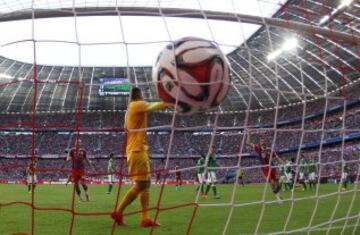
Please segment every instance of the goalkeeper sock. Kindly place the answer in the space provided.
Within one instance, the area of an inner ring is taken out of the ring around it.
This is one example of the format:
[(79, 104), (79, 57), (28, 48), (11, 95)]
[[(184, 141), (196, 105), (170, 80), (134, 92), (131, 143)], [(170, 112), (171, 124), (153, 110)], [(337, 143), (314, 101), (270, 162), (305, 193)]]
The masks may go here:
[(140, 192), (140, 189), (135, 185), (130, 188), (130, 189), (126, 194), (122, 200), (121, 202), (116, 209), (116, 212), (121, 214), (119, 215), (122, 215), (126, 207), (134, 201)]
[(149, 189), (148, 189), (144, 190), (144, 191), (140, 193), (140, 201), (142, 209), (142, 220), (144, 220), (148, 219), (148, 214), (149, 198)]

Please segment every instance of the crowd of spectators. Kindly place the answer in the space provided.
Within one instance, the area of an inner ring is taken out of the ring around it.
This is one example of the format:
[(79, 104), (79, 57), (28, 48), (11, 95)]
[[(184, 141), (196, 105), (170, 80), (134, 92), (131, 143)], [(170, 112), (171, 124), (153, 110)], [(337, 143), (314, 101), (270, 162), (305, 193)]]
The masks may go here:
[[(173, 118), (172, 113), (160, 113), (150, 114), (149, 118), (150, 122), (149, 139), (150, 152), (155, 156), (152, 162), (155, 168), (161, 168), (164, 163), (164, 158), (170, 153), (169, 169), (173, 168), (176, 162), (182, 168), (193, 167), (200, 153), (206, 154), (211, 143), (216, 144), (219, 157), (219, 165), (226, 167), (236, 166), (241, 153), (249, 154), (253, 151), (245, 145), (243, 127), (252, 125), (252, 138), (255, 143), (261, 137), (265, 137), (271, 145), (274, 141), (274, 147), (276, 151), (287, 148), (296, 148), (305, 143), (316, 142), (322, 139), (338, 137), (354, 132), (359, 132), (360, 116), (360, 105), (356, 104), (349, 107), (323, 115), (307, 119), (302, 118), (300, 122), (294, 122), (274, 128), (260, 128), (256, 125), (274, 124), (275, 110), (245, 113), (215, 114), (202, 114), (187, 116), (176, 116), (173, 132), (169, 132)], [(124, 112), (106, 112), (104, 113), (84, 113), (78, 116), (74, 114), (38, 114), (36, 120), (37, 126), (36, 130), (31, 129), (31, 115), (0, 115), (2, 122), (0, 137), (0, 154), (3, 165), (22, 165), (11, 169), (6, 174), (0, 164), (0, 178), (13, 179), (19, 179), (23, 177), (23, 162), (27, 162), (32, 154), (32, 148), (35, 147), (35, 153), (39, 158), (39, 168), (58, 169), (62, 170), (39, 172), (41, 178), (46, 180), (66, 177), (67, 172), (62, 171), (70, 168), (69, 163), (64, 163), (66, 152), (72, 147), (77, 136), (76, 127), (80, 127), (80, 136), (82, 144), (99, 169), (106, 169), (106, 156), (111, 152), (118, 156), (122, 156), (124, 149), (124, 135), (122, 131)], [(340, 144), (324, 148), (320, 154), (318, 150), (308, 151), (309, 156), (319, 156), (320, 163), (324, 165), (322, 175), (336, 175), (339, 160), (354, 160), (359, 159), (357, 142), (347, 143), (343, 149)], [(277, 115), (279, 122), (301, 117), (324, 111), (325, 100), (321, 100), (294, 108), (279, 109)], [(260, 169), (251, 167), (260, 163), (256, 160), (251, 158), (242, 158), (241, 165), (249, 168), (244, 171), (252, 182), (262, 181)], [(326, 102), (328, 108), (345, 104), (342, 99), (330, 99)], [(195, 170), (184, 170), (183, 174), (186, 179), (193, 179)], [(228, 174), (231, 169), (224, 168), (218, 172), (220, 178)], [(352, 165), (354, 172), (358, 164)], [(31, 135), (34, 130), (35, 138)], [(290, 153), (289, 157), (295, 158)], [(351, 151), (347, 149), (356, 149)]]
[[(317, 162), (319, 171), (318, 175), (323, 178), (334, 179), (340, 178), (343, 163), (349, 167), (349, 175), (356, 176), (359, 171), (360, 163), (359, 155), (360, 147), (360, 143), (351, 143), (343, 146), (339, 144), (335, 146), (330, 146), (323, 149), (315, 149), (303, 151), (303, 155), (308, 159), (313, 159)], [(217, 163), (218, 165), (217, 175), (220, 182), (224, 181), (227, 174), (236, 174), (237, 166), (241, 166), (244, 170), (246, 177), (246, 181), (254, 183), (265, 182), (261, 172), (261, 163), (258, 158), (246, 155), (236, 156), (231, 157), (219, 154)], [(162, 155), (157, 155), (152, 158), (151, 162), (154, 179), (156, 172), (162, 172), (163, 177), (167, 176), (167, 180), (173, 180), (175, 176), (173, 172), (176, 164), (178, 165), (184, 180), (196, 180), (196, 169), (194, 168), (200, 155), (193, 155), (190, 157), (184, 157), (170, 156), (168, 160)], [(38, 178), (44, 181), (54, 181), (65, 180), (71, 172), (71, 161), (66, 161), (66, 154), (60, 157), (54, 158), (44, 156), (38, 158)], [(31, 158), (10, 157), (4, 157), (0, 159), (0, 180), (11, 181), (20, 181), (25, 179), (25, 170), (31, 161)], [(87, 174), (89, 179), (98, 180), (106, 180), (107, 172), (106, 173), (108, 158), (104, 157), (97, 157), (94, 154), (90, 159), (95, 167), (95, 171), (88, 170)], [(284, 159), (291, 159), (293, 162), (293, 171), (297, 171), (297, 167), (300, 157), (298, 152), (279, 155)], [(116, 162), (117, 172), (126, 175), (127, 170), (125, 158), (117, 158)], [(165, 164), (168, 161), (167, 168), (165, 171)], [(274, 166), (280, 168), (279, 164)], [(168, 174), (164, 173), (171, 172)]]

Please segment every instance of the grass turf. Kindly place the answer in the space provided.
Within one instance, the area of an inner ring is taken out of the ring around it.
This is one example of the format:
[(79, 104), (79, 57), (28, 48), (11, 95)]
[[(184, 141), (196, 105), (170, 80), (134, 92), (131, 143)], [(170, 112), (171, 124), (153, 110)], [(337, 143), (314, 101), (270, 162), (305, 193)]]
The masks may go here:
[[(69, 229), (71, 225), (72, 213), (68, 211), (56, 210), (55, 208), (71, 209), (72, 195), (72, 185), (38, 185), (34, 197), (34, 204), (36, 208), (32, 217), (32, 207), (20, 202), (32, 202), (32, 195), (28, 194), (24, 185), (0, 185), (0, 235), (18, 233), (31, 234), (32, 228), (32, 218), (34, 219), (34, 234), (69, 234)], [(236, 186), (234, 197), (235, 206), (225, 234), (253, 234), (258, 226), (258, 234), (283, 231), (285, 222), (287, 221), (287, 230), (295, 230), (308, 225), (312, 214), (316, 206), (315, 191), (302, 191), (298, 188), (294, 193), (294, 201), (288, 201), (281, 204), (276, 203), (275, 198), (268, 187), (264, 200), (271, 203), (261, 203), (265, 184)], [(340, 234), (344, 224), (343, 218), (349, 213), (349, 219), (343, 234), (360, 234), (360, 228), (355, 227), (360, 212), (360, 194), (350, 190), (355, 186), (351, 184), (347, 192), (338, 194), (338, 185), (330, 184), (319, 185), (319, 195), (328, 195), (319, 199), (312, 223), (313, 226), (328, 222), (332, 217), (335, 221), (329, 234)], [(97, 235), (110, 234), (113, 222), (107, 214), (114, 209), (117, 188), (115, 186), (111, 195), (106, 194), (107, 185), (90, 185), (91, 202), (79, 202), (76, 197), (75, 204), (75, 211), (81, 213), (103, 212), (105, 214), (99, 216), (87, 215), (75, 215), (72, 234)], [(163, 197), (160, 206), (164, 209), (188, 204), (187, 206), (161, 211), (158, 220), (162, 225), (155, 229), (153, 234), (168, 235), (186, 234), (187, 228), (192, 214), (195, 208), (193, 204), (196, 197), (195, 185), (183, 186), (179, 192), (175, 191), (175, 186), (167, 185), (164, 189)], [(199, 203), (190, 233), (211, 235), (222, 234), (231, 209), (228, 205), (231, 201), (234, 186), (230, 185), (217, 185), (218, 191), (221, 195), (221, 199), (211, 199), (212, 191), (208, 199), (199, 199)], [(139, 235), (150, 233), (148, 228), (139, 228), (140, 214), (134, 214), (125, 217), (126, 226), (116, 226), (114, 234)], [(151, 206), (155, 206), (160, 194), (160, 186), (151, 186)], [(317, 226), (311, 234), (326, 234), (328, 225)], [(137, 199), (125, 212), (132, 212), (140, 209)], [(291, 192), (283, 192), (284, 199), (291, 199)], [(124, 185), (121, 189), (120, 198), (128, 187)], [(262, 213), (261, 223), (257, 224)], [(304, 231), (293, 234), (306, 234)], [(352, 207), (349, 205), (354, 198)], [(14, 204), (10, 202), (19, 202)], [(155, 211), (150, 214), (154, 215)]]

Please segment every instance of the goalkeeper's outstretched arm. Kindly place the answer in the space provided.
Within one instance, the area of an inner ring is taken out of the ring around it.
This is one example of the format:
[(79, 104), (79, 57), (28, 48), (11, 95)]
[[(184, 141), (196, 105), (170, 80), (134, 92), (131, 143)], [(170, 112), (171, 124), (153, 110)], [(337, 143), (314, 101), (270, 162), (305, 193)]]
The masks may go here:
[(159, 111), (164, 110), (169, 107), (169, 105), (163, 102), (150, 102), (152, 103), (147, 103), (146, 111), (148, 112)]

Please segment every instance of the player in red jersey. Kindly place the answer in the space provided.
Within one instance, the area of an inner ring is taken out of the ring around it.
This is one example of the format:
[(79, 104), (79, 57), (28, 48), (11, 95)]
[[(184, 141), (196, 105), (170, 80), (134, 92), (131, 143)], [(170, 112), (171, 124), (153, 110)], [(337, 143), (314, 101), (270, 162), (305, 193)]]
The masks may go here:
[(175, 172), (176, 186), (176, 191), (179, 191), (182, 184), (181, 171), (178, 170), (179, 167), (177, 163), (175, 166), (175, 170), (174, 168)]
[(266, 140), (262, 138), (260, 139), (260, 143), (256, 144), (252, 143), (251, 138), (251, 134), (249, 130), (247, 137), (247, 144), (252, 147), (257, 154), (260, 161), (262, 165), (262, 170), (263, 174), (266, 178), (268, 183), (270, 183), (272, 190), (280, 204), (282, 202), (282, 198), (280, 194), (280, 190), (281, 188), (279, 182), (279, 181), (276, 170), (273, 166), (274, 159), (275, 160), (277, 160), (282, 163), (282, 161), (275, 152), (274, 152), (269, 148), (267, 146), (268, 144)]
[(90, 201), (89, 195), (88, 192), (88, 186), (86, 185), (84, 180), (85, 166), (84, 162), (85, 162), (94, 170), (93, 166), (87, 157), (87, 154), (85, 150), (80, 147), (81, 143), (81, 139), (76, 139), (75, 143), (75, 147), (70, 150), (68, 154), (67, 160), (71, 160), (72, 162), (72, 176), (71, 176), (74, 183), (75, 189), (80, 201), (84, 201), (84, 200), (81, 196), (81, 191), (79, 186), (79, 182), (81, 184), (84, 190), (85, 196), (86, 201)]

